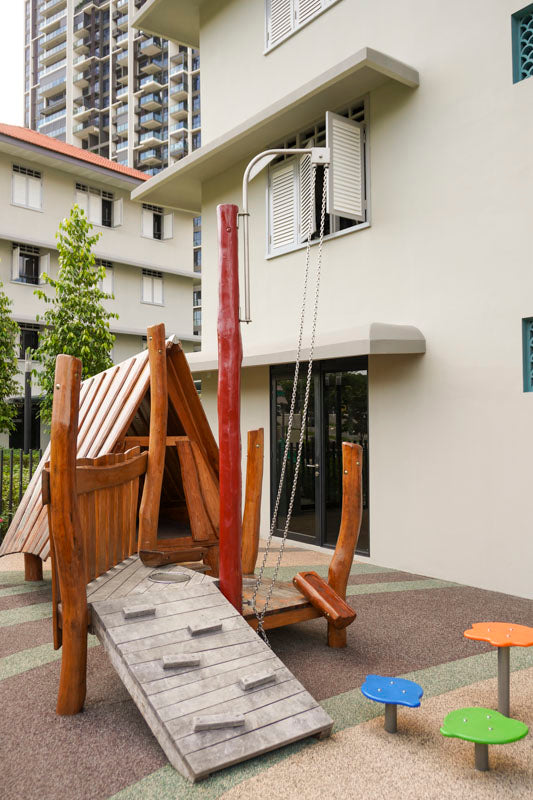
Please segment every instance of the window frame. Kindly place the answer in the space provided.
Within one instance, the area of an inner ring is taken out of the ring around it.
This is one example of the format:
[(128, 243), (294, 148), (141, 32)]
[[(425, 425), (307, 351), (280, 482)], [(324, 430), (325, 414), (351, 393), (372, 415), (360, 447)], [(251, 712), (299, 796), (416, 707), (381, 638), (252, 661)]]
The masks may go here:
[[(115, 222), (115, 203), (117, 200), (114, 193), (96, 187), (76, 181), (74, 187), (74, 203), (81, 207), (78, 202), (78, 193), (82, 193), (87, 195), (87, 209), (83, 208), (87, 220), (94, 226), (101, 228), (111, 229), (119, 226)], [(91, 195), (95, 197), (99, 195), (100, 201), (100, 221), (95, 221), (90, 215), (90, 199)], [(104, 215), (104, 201), (111, 203), (111, 213), (110, 224), (108, 225), (103, 223)]]
[(341, 0), (322, 0), (322, 7), (302, 22), (296, 23), (295, 18), (296, 12), (295, 3), (300, 0), (289, 0), (292, 7), (292, 26), (289, 32), (270, 45), (269, 42), (269, 23), (270, 17), (269, 13), (271, 0), (265, 0), (264, 13), (265, 13), (264, 36), (264, 48), (263, 55), (267, 55), (283, 43), (296, 34), (302, 29), (312, 22), (318, 17), (329, 10), (333, 6), (337, 4)]
[[(369, 123), (370, 115), (370, 95), (366, 94), (351, 102), (348, 108), (363, 107), (363, 118), (365, 133), (364, 176), (364, 183), (366, 203), (366, 221), (356, 222), (351, 226), (338, 230), (334, 230), (324, 236), (324, 241), (327, 241), (364, 230), (371, 226), (370, 149)], [(268, 169), (265, 191), (265, 215), (266, 219), (265, 232), (265, 261), (306, 248), (307, 242), (294, 241), (293, 243), (275, 251), (271, 251), (270, 236), (271, 215), (270, 210), (271, 195), (270, 190), (270, 179), (271, 169), (276, 167), (281, 162), (275, 159)], [(306, 147), (301, 142), (291, 143), (299, 137), (303, 137), (313, 126), (323, 125), (326, 132), (326, 110), (344, 116), (346, 111), (346, 104), (338, 108), (325, 109), (323, 115), (296, 132), (286, 136), (283, 143), (276, 142), (272, 147), (284, 147), (286, 142), (288, 147)], [(319, 243), (319, 239), (315, 238), (311, 242), (312, 247)], [(297, 213), (297, 228), (299, 223), (300, 211), (298, 204)], [(289, 154), (284, 159), (298, 158)], [(340, 218), (330, 214), (332, 220)]]
[[(164, 282), (164, 273), (160, 271), (142, 268), (141, 272), (140, 291), (140, 302), (144, 304), (160, 306), (161, 307), (165, 305)], [(143, 279), (150, 276), (152, 284), (152, 298), (154, 297), (153, 284), (154, 279), (161, 280), (161, 303), (153, 300), (145, 300), (143, 297)]]
[[(11, 176), (11, 205), (17, 207), (39, 212), (44, 213), (43, 207), (44, 201), (43, 176), (41, 170), (36, 170), (30, 167), (26, 167), (21, 164), (12, 163)], [(28, 204), (29, 188), (29, 183), (28, 179), (31, 177), (37, 179), (37, 174), (40, 182), (40, 206), (38, 207)], [(15, 175), (23, 175), (25, 179), (26, 189), (26, 202), (22, 203), (16, 202), (14, 198), (14, 191)], [(37, 173), (35, 174), (28, 174), (30, 173)]]

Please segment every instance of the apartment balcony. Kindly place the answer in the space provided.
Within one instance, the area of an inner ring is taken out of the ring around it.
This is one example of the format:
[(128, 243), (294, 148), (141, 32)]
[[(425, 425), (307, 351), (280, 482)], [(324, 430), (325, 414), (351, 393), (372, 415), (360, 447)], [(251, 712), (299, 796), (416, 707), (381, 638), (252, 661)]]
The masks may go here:
[(117, 5), (116, 3), (117, 10), (119, 10), (123, 8), (126, 8), (127, 10), (128, 4), (128, 0), (118, 0)]
[(170, 135), (176, 139), (183, 136), (187, 134), (188, 130), (187, 121), (182, 119), (180, 122), (173, 124), (170, 128)]
[(153, 129), (160, 128), (163, 122), (161, 114), (153, 112), (140, 115), (139, 121), (140, 125), (145, 128), (149, 129)]
[(172, 68), (169, 73), (171, 80), (176, 81), (176, 80), (183, 81), (188, 73), (188, 68), (186, 62), (178, 65)]
[(66, 118), (66, 110), (67, 109), (63, 108), (56, 112), (49, 115), (44, 119), (38, 122), (38, 126), (39, 132), (42, 127), (60, 118)]
[(53, 28), (57, 21), (63, 18), (66, 19), (66, 9), (63, 9), (44, 19), (41, 23), (39, 29), (40, 33), (46, 34)]
[(81, 54), (88, 54), (90, 47), (90, 39), (87, 37), (83, 38), (79, 38), (74, 41), (73, 48), (74, 52)]
[(116, 77), (116, 82), (121, 84), (127, 86), (129, 77), (127, 72), (125, 72), (125, 73), (121, 75)]
[(67, 0), (49, 0), (46, 2), (39, 8), (41, 15), (48, 17), (56, 12), (60, 9), (65, 8), (67, 4)]
[(46, 35), (41, 39), (41, 46), (46, 50), (47, 50), (54, 45), (60, 42), (65, 42), (67, 34), (67, 26), (66, 24), (57, 28)]
[(188, 154), (188, 146), (187, 142), (184, 138), (183, 140), (176, 142), (170, 145), (169, 152), (174, 158), (181, 158)]
[(73, 109), (73, 117), (78, 123), (83, 121), (87, 119), (92, 115), (94, 115), (95, 109), (92, 107), (90, 107), (83, 105), (78, 108)]
[(121, 66), (127, 66), (128, 60), (128, 50), (126, 49), (117, 54), (116, 59), (116, 63)]
[(47, 104), (40, 112), (42, 116), (48, 117), (56, 112), (66, 108), (66, 96), (63, 96), (62, 98), (52, 103)]
[(82, 70), (86, 68), (90, 64), (91, 60), (96, 57), (88, 54), (81, 54), (74, 60), (73, 64), (74, 68), (78, 70)]
[(140, 152), (138, 156), (138, 164), (142, 166), (156, 166), (161, 165), (162, 159), (160, 153), (154, 149), (144, 151)]
[(89, 85), (90, 71), (80, 72), (75, 71), (73, 81), (74, 85), (80, 88), (85, 88)]
[(119, 29), (124, 32), (124, 31), (127, 32), (128, 28), (128, 15), (126, 14), (121, 16), (117, 19), (115, 23), (118, 29)]
[(93, 134), (96, 135), (99, 133), (100, 128), (98, 120), (94, 119), (90, 119), (78, 124), (74, 126), (73, 133), (81, 139), (88, 139), (89, 135)]
[(57, 61), (65, 57), (66, 53), (66, 42), (63, 42), (52, 48), (41, 53), (39, 60), (42, 65), (48, 66)]
[(141, 111), (152, 111), (159, 110), (163, 104), (160, 95), (153, 93), (142, 96), (139, 101), (139, 106)]
[(50, 96), (58, 93), (66, 87), (66, 76), (65, 74), (55, 80), (40, 87), (40, 93), (41, 97), (46, 98)]
[(186, 99), (188, 95), (188, 86), (186, 82), (182, 82), (173, 86), (171, 84), (169, 92), (170, 96), (173, 100), (179, 100)]
[(156, 37), (152, 37), (145, 40), (140, 44), (140, 54), (145, 55), (151, 56), (159, 54), (162, 50), (162, 44), (160, 39)]
[(81, 37), (89, 35), (90, 31), (91, 18), (88, 16), (84, 16), (83, 19), (79, 20), (74, 24), (73, 31), (77, 37)]
[(155, 92), (159, 91), (163, 88), (165, 84), (160, 83), (158, 79), (151, 75), (147, 75), (140, 80), (139, 85), (139, 91), (147, 92)]
[(154, 59), (150, 59), (150, 60), (141, 66), (139, 67), (140, 71), (146, 74), (153, 74), (157, 72), (161, 72), (163, 68), (163, 64), (161, 60)]
[(116, 42), (117, 46), (122, 46), (120, 47), (127, 45), (128, 37), (128, 33), (127, 31), (125, 32), (118, 32), (118, 34), (116, 37)]
[(140, 150), (146, 148), (159, 146), (165, 141), (160, 133), (153, 131), (149, 131), (144, 133), (140, 134), (138, 143), (135, 147), (135, 149)]
[(116, 101), (121, 102), (126, 101), (128, 98), (128, 91), (127, 87), (125, 88), (121, 88), (117, 90), (116, 97)]
[(186, 102), (183, 101), (170, 107), (169, 114), (175, 119), (183, 119), (187, 118), (188, 114), (188, 106)]

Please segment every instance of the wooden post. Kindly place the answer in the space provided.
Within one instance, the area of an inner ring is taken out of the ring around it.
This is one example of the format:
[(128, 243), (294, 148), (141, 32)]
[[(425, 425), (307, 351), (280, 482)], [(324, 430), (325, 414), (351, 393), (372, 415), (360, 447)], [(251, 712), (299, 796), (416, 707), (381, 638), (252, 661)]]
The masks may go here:
[(219, 457), (220, 465), (220, 590), (238, 611), (242, 612), (242, 576), (241, 553), (242, 531), (242, 498), (240, 412), (240, 371), (242, 360), (242, 345), (240, 332), (239, 311), (237, 205), (225, 204), (217, 207), (219, 258), (218, 360), (219, 365), (218, 388)]
[[(346, 597), (346, 589), (361, 525), (362, 513), (362, 466), (363, 450), (360, 445), (346, 442), (342, 444), (343, 471), (342, 512), (339, 534), (335, 550), (330, 565), (328, 575), (328, 583), (344, 600)], [(346, 629), (336, 629), (328, 622), (328, 644), (332, 647), (345, 647), (347, 638)]]
[(264, 442), (264, 432), (262, 428), (257, 430), (248, 431), (248, 450), (245, 497), (243, 519), (242, 546), (242, 570), (245, 575), (253, 575), (257, 559), (259, 543), (260, 521), (263, 472)]
[(56, 713), (64, 715), (75, 714), (82, 709), (86, 693), (87, 615), (86, 583), (83, 538), (78, 515), (76, 477), (76, 451), (78, 427), (78, 412), (82, 365), (80, 360), (66, 355), (58, 355), (56, 362), (50, 448), (50, 506), (51, 534), (57, 566), (59, 587), (62, 605), (62, 655), (60, 681)]
[(28, 581), (43, 581), (43, 573), (42, 560), (36, 555), (29, 553), (24, 553), (24, 558), (25, 580)]
[(150, 372), (150, 427), (148, 461), (139, 514), (139, 551), (153, 551), (156, 547), (158, 528), (160, 502), (165, 460), (168, 405), (166, 351), (165, 342), (165, 328), (162, 323), (147, 328)]

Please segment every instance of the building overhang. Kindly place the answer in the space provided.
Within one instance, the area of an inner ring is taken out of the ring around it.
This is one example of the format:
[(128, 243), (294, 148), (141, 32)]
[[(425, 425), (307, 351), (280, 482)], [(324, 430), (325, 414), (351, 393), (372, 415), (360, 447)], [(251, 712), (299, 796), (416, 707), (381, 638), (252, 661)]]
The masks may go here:
[[(373, 322), (347, 330), (330, 332), (319, 336), (314, 352), (313, 360), (320, 360), (352, 357), (364, 355), (402, 355), (423, 354), (426, 350), (426, 341), (421, 331), (416, 326)], [(294, 343), (280, 342), (268, 347), (244, 348), (242, 367), (268, 366), (295, 362), (296, 350)], [(216, 354), (206, 354), (201, 352), (187, 354), (190, 369), (194, 373), (218, 371), (218, 359)], [(309, 357), (309, 346), (303, 346), (301, 358), (305, 362)]]
[(203, 146), (133, 190), (132, 199), (196, 213), (201, 211), (201, 183), (228, 170), (243, 160), (247, 160), (278, 141), (323, 116), (326, 109), (335, 110), (347, 105), (355, 99), (389, 82), (412, 88), (419, 85), (419, 75), (415, 69), (381, 52), (367, 47), (332, 67), (223, 135)]
[(132, 19), (132, 26), (145, 32), (160, 36), (194, 47), (199, 47), (200, 21), (200, 8), (205, 0), (148, 0)]

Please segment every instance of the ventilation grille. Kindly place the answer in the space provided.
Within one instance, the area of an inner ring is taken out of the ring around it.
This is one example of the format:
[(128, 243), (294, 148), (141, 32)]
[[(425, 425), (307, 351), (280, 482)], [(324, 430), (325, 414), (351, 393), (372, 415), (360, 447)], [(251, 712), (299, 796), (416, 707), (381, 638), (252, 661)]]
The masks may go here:
[(25, 175), (39, 179), (41, 179), (41, 172), (23, 167), (18, 165), (13, 165), (13, 172)]
[(517, 22), (518, 56), (519, 62), (517, 66), (519, 71), (518, 80), (522, 80), (533, 75), (533, 9), (530, 5), (527, 10), (517, 15), (516, 22)]

